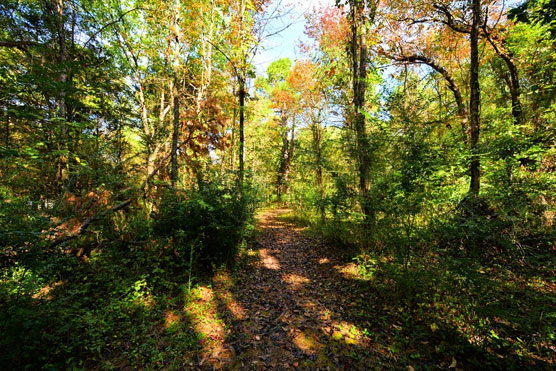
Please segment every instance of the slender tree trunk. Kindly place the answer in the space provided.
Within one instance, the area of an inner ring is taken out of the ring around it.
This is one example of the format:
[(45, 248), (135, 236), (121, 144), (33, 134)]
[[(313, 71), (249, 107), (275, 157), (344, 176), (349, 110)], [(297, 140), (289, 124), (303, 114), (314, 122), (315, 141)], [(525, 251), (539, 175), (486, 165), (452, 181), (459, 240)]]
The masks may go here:
[(471, 156), (470, 173), (471, 177), (469, 193), (474, 196), (478, 196), (480, 191), (480, 178), (481, 174), (480, 167), (480, 160), (477, 147), (480, 131), (480, 95), (479, 72), (479, 50), (478, 46), (479, 36), (479, 26), (481, 21), (480, 10), (480, 0), (472, 0), (472, 24), (470, 38), (470, 47), (471, 51), (470, 58), (470, 144)]
[(281, 201), (282, 195), (285, 194), (286, 173), (287, 173), (288, 160), (289, 144), (287, 122), (287, 116), (283, 113), (281, 118), (282, 136), (282, 144), (280, 156), (280, 162), (278, 171), (277, 184), (277, 197), (278, 201)]
[(520, 99), (520, 92), (521, 90), (519, 81), (519, 77), (517, 68), (511, 59), (506, 55), (504, 59), (510, 73), (510, 82), (509, 86), (512, 103), (512, 115), (516, 124), (520, 124), (522, 122), (523, 110)]
[(122, 113), (120, 109), (119, 111), (118, 121), (117, 140), (117, 145), (118, 149), (117, 156), (117, 163), (121, 165), (122, 159), (123, 134), (123, 124)]
[(209, 41), (213, 39), (214, 27), (214, 1), (210, 1), (210, 20), (208, 32), (203, 30), (201, 41), (201, 49), (203, 65), (203, 69), (201, 75), (201, 83), (197, 93), (197, 111), (200, 112), (202, 103), (203, 100), (207, 98), (208, 88), (210, 84), (212, 75), (212, 45)]
[[(231, 132), (231, 145), (232, 151), (230, 158), (230, 168), (232, 171), (235, 170), (236, 162), (236, 153), (237, 155), (236, 146), (236, 123), (238, 114), (238, 110), (236, 106), (234, 104), (233, 111), (232, 123)], [(237, 95), (236, 94), (236, 85), (234, 82), (232, 93), (233, 91), (233, 96)]]
[(287, 150), (284, 177), (284, 194), (289, 195), (290, 188), (289, 185), (289, 177), (291, 169), (291, 166), (293, 159), (295, 147), (295, 138), (296, 120), (295, 113), (292, 118), (292, 127), (290, 133), (291, 134)]
[(446, 69), (431, 58), (423, 55), (407, 55), (395, 56), (385, 53), (384, 54), (388, 57), (396, 61), (414, 63), (424, 63), (442, 75), (448, 85), (448, 87), (453, 94), (456, 103), (461, 124), (461, 129), (463, 141), (466, 146), (468, 145), (467, 120), (467, 112), (462, 95), (455, 81), (451, 75)]
[(177, 152), (179, 135), (180, 123), (180, 106), (179, 93), (178, 89), (179, 81), (176, 70), (176, 73), (172, 90), (173, 100), (173, 130), (172, 137), (171, 160), (171, 184), (174, 189), (178, 179), (178, 159)]
[(313, 146), (313, 150), (315, 155), (314, 160), (315, 169), (316, 183), (319, 193), (319, 203), (318, 207), (322, 223), (325, 219), (324, 191), (323, 179), (322, 164), (322, 129), (318, 120), (313, 120), (312, 126)]
[[(59, 91), (59, 101), (58, 105), (59, 109), (59, 116), (66, 120), (67, 120), (66, 84), (67, 80), (66, 65), (68, 56), (65, 33), (64, 20), (64, 4), (63, 0), (52, 0), (52, 6), (55, 13), (59, 52), (58, 59), (61, 70), (59, 80), (63, 87)], [(62, 184), (68, 177), (68, 157), (64, 154), (59, 157), (57, 180), (59, 188), (63, 186)], [(69, 133), (67, 123), (63, 121), (62, 126), (62, 149), (69, 150)]]
[[(247, 69), (245, 52), (242, 52), (241, 61), (241, 65), (239, 69), (238, 83), (239, 105), (239, 165), (238, 182), (240, 194), (242, 196), (243, 190), (245, 167), (245, 138), (244, 134), (245, 116), (245, 105), (246, 89)], [(239, 17), (240, 15), (240, 34), (243, 39), (244, 37), (244, 18), (246, 3), (245, 5), (245, 0), (240, 0)]]
[(497, 45), (497, 44), (484, 23), (482, 28), (483, 32), (483, 35), (493, 48), (495, 52), (505, 63), (508, 69), (510, 75), (510, 79), (507, 82), (510, 93), (512, 108), (512, 115), (516, 124), (520, 124), (522, 121), (523, 110), (520, 98), (521, 89), (519, 79), (519, 73), (517, 67), (513, 61), (510, 53), (504, 50), (502, 45)]
[(7, 108), (6, 107), (5, 116), (5, 144), (6, 148), (9, 148), (10, 146), (10, 118), (9, 113)]
[(246, 94), (245, 87), (245, 81), (244, 76), (239, 77), (239, 143), (239, 149), (238, 153), (239, 157), (239, 169), (238, 180), (240, 189), (240, 193), (243, 189), (245, 166), (244, 162), (245, 142), (244, 132), (245, 114), (245, 98)]
[(367, 49), (363, 33), (364, 20), (365, 4), (363, 0), (352, 0), (351, 7), (351, 45), (353, 102), (354, 110), (353, 125), (356, 136), (356, 150), (358, 162), (358, 167), (360, 198), (361, 207), (367, 221), (371, 221), (373, 218), (369, 202), (369, 169), (370, 165), (369, 152), (369, 143), (366, 128), (364, 109), (365, 105), (367, 54)]
[(174, 189), (178, 179), (178, 154), (177, 154), (179, 134), (180, 124), (180, 99), (179, 86), (180, 82), (179, 78), (180, 54), (180, 37), (181, 39), (180, 25), (181, 7), (180, 0), (175, 0), (174, 7), (174, 23), (173, 27), (174, 33), (173, 37), (174, 39), (174, 48), (173, 63), (174, 81), (172, 87), (173, 109), (173, 126), (171, 152), (171, 167), (170, 171), (171, 185)]

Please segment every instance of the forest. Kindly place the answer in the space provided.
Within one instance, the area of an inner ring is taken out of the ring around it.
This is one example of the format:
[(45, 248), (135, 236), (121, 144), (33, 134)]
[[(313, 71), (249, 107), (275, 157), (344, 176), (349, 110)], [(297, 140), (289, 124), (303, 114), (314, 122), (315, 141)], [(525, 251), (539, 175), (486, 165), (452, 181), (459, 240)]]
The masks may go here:
[[(306, 6), (283, 0), (0, 0), (0, 369), (13, 370), (275, 370), (555, 370), (556, 366), (556, 0), (346, 0), (312, 1)], [(257, 61), (270, 39), (291, 31), (294, 22), (303, 23), (294, 57), (280, 57), (261, 65)], [(301, 20), (291, 16), (302, 6)]]

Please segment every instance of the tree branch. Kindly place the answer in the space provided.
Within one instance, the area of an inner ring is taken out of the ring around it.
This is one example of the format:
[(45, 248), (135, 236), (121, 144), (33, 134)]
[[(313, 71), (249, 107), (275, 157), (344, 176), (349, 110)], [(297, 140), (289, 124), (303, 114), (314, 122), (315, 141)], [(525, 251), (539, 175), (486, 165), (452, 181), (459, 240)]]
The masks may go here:
[(38, 46), (43, 45), (33, 41), (16, 41), (4, 40), (0, 40), (0, 47), (17, 48), (21, 50), (26, 50), (27, 45), (28, 46)]

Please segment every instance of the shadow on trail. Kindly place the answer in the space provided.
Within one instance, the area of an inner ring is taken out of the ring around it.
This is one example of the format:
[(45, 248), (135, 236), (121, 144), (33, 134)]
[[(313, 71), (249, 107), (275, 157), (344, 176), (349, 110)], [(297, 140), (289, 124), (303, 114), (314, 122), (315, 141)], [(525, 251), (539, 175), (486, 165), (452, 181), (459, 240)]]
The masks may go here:
[(407, 369), (410, 365), (427, 369), (507, 369), (509, 364), (522, 369), (536, 367), (528, 358), (508, 354), (506, 360), (497, 359), (491, 350), (470, 343), (456, 327), (436, 314), (415, 310), (415, 303), (393, 283), (375, 286), (357, 274), (357, 266), (344, 261), (334, 249), (304, 235), (300, 229), (278, 218), (289, 210), (270, 210), (260, 217), (261, 234), (250, 256), (250, 260), (240, 273), (235, 285), (231, 285), (231, 278), (225, 275), (216, 276), (213, 286), (220, 325), (225, 335), (217, 352), (208, 352), (201, 366), (231, 369), (282, 369), (295, 368), (320, 369)]
[[(552, 293), (503, 281), (498, 277), (447, 266), (440, 280), (430, 276), (441, 272), (427, 267), (415, 268), (402, 285), (397, 264), (384, 263), (383, 272), (367, 279), (333, 247), (307, 237), (301, 229), (279, 219), (289, 210), (271, 210), (260, 216), (261, 233), (236, 279), (223, 270), (213, 278), (212, 283), (203, 282), (188, 293), (161, 285), (180, 274), (163, 265), (162, 273), (152, 272), (152, 254), (141, 249), (131, 255), (128, 246), (114, 246), (85, 261), (63, 260), (65, 271), (52, 264), (55, 279), (46, 282), (37, 295), (0, 295), (0, 327), (4, 336), (0, 340), (0, 361), (7, 368), (42, 368), (45, 364), (70, 366), (82, 360), (82, 366), (88, 369), (249, 369), (408, 369), (409, 365), (416, 369), (553, 369), (555, 349), (552, 343), (534, 351), (538, 358), (516, 352), (502, 334), (530, 343), (540, 331), (551, 331), (553, 320), (546, 310), (551, 307)], [(498, 344), (485, 340), (489, 334), (468, 332), (465, 315), (474, 310), (477, 319), (489, 324), (484, 331), (496, 330), (501, 339)], [(431, 293), (454, 298), (449, 301), (426, 295)], [(22, 276), (39, 275), (30, 268), (23, 270)], [(446, 276), (459, 282), (447, 284)], [(469, 300), (477, 300), (468, 307)]]

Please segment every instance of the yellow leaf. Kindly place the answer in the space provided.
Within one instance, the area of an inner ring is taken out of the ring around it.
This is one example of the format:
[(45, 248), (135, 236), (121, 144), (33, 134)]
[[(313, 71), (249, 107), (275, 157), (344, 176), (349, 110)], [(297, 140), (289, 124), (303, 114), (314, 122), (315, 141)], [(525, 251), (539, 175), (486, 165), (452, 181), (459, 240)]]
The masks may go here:
[(415, 370), (412, 366), (408, 366), (408, 371), (415, 371)]
[(430, 326), (431, 330), (434, 332), (438, 330), (438, 325), (437, 327), (436, 323), (432, 323)]
[(449, 367), (450, 368), (456, 368), (457, 362), (455, 358), (453, 356), (452, 358), (452, 362)]

